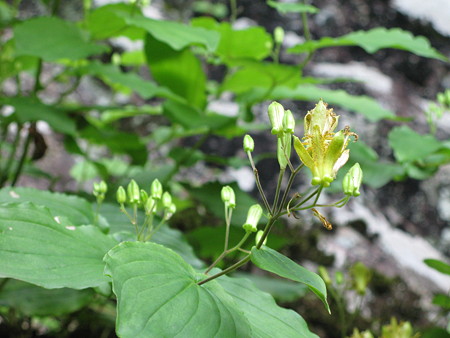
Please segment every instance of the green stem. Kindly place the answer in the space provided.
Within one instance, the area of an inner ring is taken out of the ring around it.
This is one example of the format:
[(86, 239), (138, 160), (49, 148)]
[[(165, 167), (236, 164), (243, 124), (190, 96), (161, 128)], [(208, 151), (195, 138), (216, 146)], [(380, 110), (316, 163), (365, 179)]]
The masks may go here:
[(248, 255), (236, 263), (224, 270), (199, 282), (198, 281), (197, 285), (201, 285), (206, 283), (219, 277), (233, 271), (247, 263), (251, 258), (251, 256), (250, 254)]
[(226, 225), (226, 229), (224, 245), (224, 251), (228, 250), (229, 240), (229, 235), (231, 220), (232, 214), (232, 210), (231, 208), (227, 208), (226, 204), (225, 207), (225, 211)]
[(15, 158), (18, 146), (20, 139), (20, 135), (22, 127), (20, 124), (17, 124), (17, 130), (8, 159), (5, 166), (4, 170), (2, 170), (2, 173), (0, 177), (0, 186), (3, 186), (4, 184), (8, 179), (9, 175), (9, 171), (10, 171)]
[(255, 165), (250, 151), (248, 151), (247, 154), (252, 167), (253, 172), (255, 177), (255, 180), (257, 187), (262, 199), (265, 206), (269, 213), (271, 214), (274, 212), (273, 211), (270, 207), (269, 203), (266, 197), (263, 189), (259, 179), (259, 174), (257, 169)]
[(28, 133), (23, 147), (21, 156), (20, 156), (18, 164), (14, 173), (13, 178), (11, 184), (11, 186), (15, 186), (19, 178), (23, 168), (25, 161), (26, 157), (28, 153), (29, 146), (31, 142), (32, 136), (35, 132), (36, 124), (37, 123), (33, 122), (28, 129)]
[(293, 183), (296, 176), (303, 167), (303, 165), (298, 166), (295, 170), (291, 172), (287, 185), (285, 190), (280, 204), (276, 212), (278, 214), (280, 214), (286, 203), (287, 198), (291, 189)]
[(231, 11), (230, 16), (230, 23), (232, 24), (236, 21), (237, 17), (237, 0), (230, 0), (230, 7)]
[[(303, 28), (304, 36), (307, 42), (311, 40), (311, 36), (308, 21), (307, 12), (302, 12), (304, 13), (301, 13)], [(309, 62), (312, 58), (314, 54), (314, 51), (308, 51), (308, 55), (305, 59), (299, 66), (299, 67), (302, 71), (304, 68)], [(303, 1), (304, 4), (306, 4), (306, 1)]]

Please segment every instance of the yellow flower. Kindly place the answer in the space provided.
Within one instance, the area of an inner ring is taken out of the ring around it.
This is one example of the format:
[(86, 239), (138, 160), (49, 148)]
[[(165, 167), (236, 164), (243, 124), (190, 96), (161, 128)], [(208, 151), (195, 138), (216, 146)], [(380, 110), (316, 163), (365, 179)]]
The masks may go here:
[(332, 109), (326, 109), (327, 105), (321, 99), (314, 109), (308, 112), (305, 117), (304, 128), (305, 132), (302, 143), (299, 138), (294, 136), (294, 147), (301, 161), (311, 170), (313, 177), (311, 183), (313, 185), (321, 185), (327, 188), (335, 178), (338, 171), (347, 161), (349, 157), (349, 150), (346, 148), (352, 135), (357, 139), (357, 135), (350, 131), (348, 127), (336, 133), (334, 131), (337, 126), (339, 117), (334, 113)]

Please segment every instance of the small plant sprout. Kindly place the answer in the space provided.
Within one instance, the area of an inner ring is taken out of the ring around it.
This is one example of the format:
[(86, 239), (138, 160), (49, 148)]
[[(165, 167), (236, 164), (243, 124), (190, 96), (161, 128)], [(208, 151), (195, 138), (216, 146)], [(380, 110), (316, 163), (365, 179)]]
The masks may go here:
[[(313, 110), (309, 111), (304, 118), (304, 135), (301, 140), (293, 135), (295, 131), (295, 119), (292, 111), (286, 110), (279, 102), (272, 102), (268, 108), (268, 113), (271, 124), (271, 134), (276, 135), (277, 149), (277, 158), (280, 168), (278, 179), (273, 202), (269, 203), (259, 179), (259, 174), (252, 157), (252, 152), (254, 148), (254, 141), (249, 135), (245, 135), (243, 142), (243, 147), (248, 157), (254, 174), (256, 185), (268, 215), (268, 219), (263, 229), (258, 231), (257, 226), (263, 214), (263, 208), (258, 204), (254, 204), (249, 208), (246, 221), (243, 225), (245, 234), (239, 243), (230, 249), (228, 244), (232, 205), (234, 209), (234, 191), (228, 185), (222, 188), (221, 197), (225, 207), (225, 213), (226, 229), (224, 250), (219, 256), (205, 271), (206, 276), (226, 255), (238, 250), (246, 254), (235, 264), (197, 283), (200, 285), (235, 270), (249, 261), (256, 250), (266, 245), (269, 234), (278, 219), (284, 215), (292, 215), (296, 217), (296, 212), (310, 209), (327, 230), (332, 230), (332, 224), (316, 209), (322, 207), (343, 207), (351, 197), (356, 197), (360, 195), (359, 189), (362, 182), (362, 171), (359, 164), (355, 164), (346, 175), (343, 182), (343, 191), (345, 196), (336, 202), (325, 205), (318, 203), (321, 192), (335, 180), (337, 172), (348, 160), (350, 151), (347, 146), (352, 137), (357, 140), (358, 136), (347, 127), (335, 133), (339, 118), (321, 99)], [(311, 170), (313, 177), (311, 184), (312, 191), (291, 194), (291, 189), (298, 174), (305, 166)], [(241, 248), (249, 236), (255, 233), (256, 246), (250, 252)], [(292, 142), (301, 162), (295, 168), (290, 159)], [(283, 177), (286, 171), (291, 172), (286, 185), (283, 184)]]
[[(176, 211), (176, 205), (172, 202), (172, 197), (169, 192), (163, 192), (162, 184), (156, 178), (152, 183), (149, 192), (139, 188), (138, 184), (132, 179), (127, 187), (127, 192), (121, 185), (116, 192), (116, 199), (120, 206), (120, 210), (126, 215), (135, 228), (137, 240), (142, 242), (149, 241), (154, 233), (168, 220), (171, 218)], [(133, 210), (132, 215), (126, 210), (126, 204), (130, 206)], [(139, 208), (143, 209), (142, 217), (139, 217)], [(140, 225), (139, 218), (144, 218)], [(155, 220), (158, 220), (157, 224), (155, 225)]]

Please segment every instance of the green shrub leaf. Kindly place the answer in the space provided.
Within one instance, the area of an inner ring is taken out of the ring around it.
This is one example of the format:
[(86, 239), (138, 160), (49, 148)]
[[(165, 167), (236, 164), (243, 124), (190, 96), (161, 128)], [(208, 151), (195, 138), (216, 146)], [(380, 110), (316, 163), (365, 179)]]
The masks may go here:
[(434, 259), (425, 259), (424, 261), (426, 265), (444, 274), (450, 275), (450, 265), (442, 261)]
[(20, 187), (9, 187), (0, 189), (0, 203), (8, 203), (31, 202), (37, 205), (46, 206), (53, 217), (65, 217), (75, 226), (93, 224), (94, 220), (94, 214), (93, 209), (89, 202), (79, 197), (60, 193), (57, 193), (30, 188)]
[(298, 3), (293, 2), (293, 3), (289, 2), (283, 3), (285, 2), (267, 1), (267, 3), (270, 7), (275, 8), (278, 12), (282, 14), (291, 13), (310, 13), (314, 14), (319, 12), (318, 8), (313, 6), (298, 2)]
[(299, 314), (292, 310), (285, 309), (278, 306), (270, 295), (256, 288), (250, 280), (243, 278), (232, 278), (225, 276), (218, 278), (218, 282), (234, 300), (249, 320), (252, 331), (251, 337), (298, 337), (313, 338), (318, 336), (309, 331), (308, 327), (305, 321)]
[(233, 300), (215, 280), (200, 286), (196, 284), (199, 276), (181, 257), (171, 250), (154, 243), (130, 242), (123, 242), (108, 252), (104, 259), (106, 263), (105, 273), (112, 277), (113, 283), (113, 289), (118, 301), (117, 323), (116, 328), (117, 334), (121, 337), (173, 337), (177, 336), (196, 337), (251, 337), (249, 323)]
[(374, 53), (383, 48), (393, 48), (408, 51), (420, 56), (438, 59), (444, 61), (449, 61), (446, 57), (433, 48), (425, 37), (419, 36), (415, 37), (409, 32), (396, 28), (388, 29), (380, 27), (365, 31), (361, 31), (353, 32), (343, 36), (335, 38), (325, 37), (316, 41), (308, 41), (302, 44), (292, 47), (287, 51), (291, 53), (298, 53), (311, 52), (320, 48), (338, 46), (359, 46), (369, 53)]
[(251, 251), (251, 261), (257, 266), (262, 269), (276, 274), (282, 277), (290, 279), (304, 284), (321, 299), (329, 313), (330, 309), (326, 299), (327, 292), (325, 284), (320, 276), (304, 268), (285, 256), (267, 247), (263, 246), (262, 248), (258, 249), (254, 246)]
[[(2, 263), (0, 267), (0, 276), (18, 279), (47, 288), (60, 288), (65, 287), (77, 289), (82, 289), (100, 285), (108, 280), (103, 274), (104, 265), (102, 259), (105, 253), (117, 243), (113, 239), (103, 234), (97, 227), (89, 226), (75, 226), (68, 222), (66, 218), (53, 216), (47, 208), (29, 203), (13, 204), (0, 204), (0, 259)], [(67, 208), (72, 207), (68, 203)]]
[(46, 61), (55, 61), (59, 59), (64, 59), (77, 60), (106, 51), (106, 47), (88, 41), (85, 34), (76, 26), (72, 23), (55, 17), (41, 17), (28, 20), (14, 27), (14, 37), (17, 55), (29, 55), (39, 57)]

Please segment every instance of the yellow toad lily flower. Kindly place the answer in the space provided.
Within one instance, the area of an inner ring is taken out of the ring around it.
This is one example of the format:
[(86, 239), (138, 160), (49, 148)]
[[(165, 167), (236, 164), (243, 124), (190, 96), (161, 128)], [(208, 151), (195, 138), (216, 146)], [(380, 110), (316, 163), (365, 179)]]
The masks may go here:
[(305, 134), (302, 142), (298, 137), (294, 137), (294, 147), (301, 161), (311, 170), (313, 177), (311, 183), (313, 185), (321, 185), (327, 188), (335, 178), (338, 171), (347, 161), (349, 157), (349, 150), (346, 149), (351, 136), (354, 136), (356, 140), (358, 136), (347, 127), (334, 134), (334, 130), (337, 126), (339, 116), (334, 114), (332, 109), (326, 110), (327, 106), (321, 99), (314, 109), (308, 112), (305, 118), (305, 125), (304, 123)]

